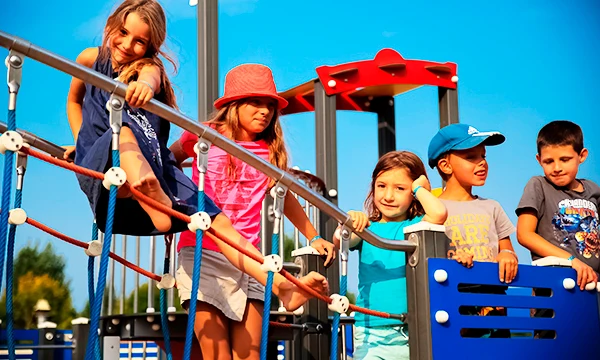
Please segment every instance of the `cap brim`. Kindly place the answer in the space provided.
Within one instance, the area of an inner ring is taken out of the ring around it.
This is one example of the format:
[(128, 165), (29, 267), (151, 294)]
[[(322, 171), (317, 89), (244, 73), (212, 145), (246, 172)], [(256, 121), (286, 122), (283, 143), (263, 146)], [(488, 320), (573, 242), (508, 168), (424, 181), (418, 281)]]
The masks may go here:
[(224, 97), (218, 99), (214, 102), (214, 106), (216, 109), (220, 109), (226, 105), (226, 104), (236, 100), (253, 97), (268, 97), (273, 99), (278, 102), (278, 110), (281, 110), (288, 106), (288, 101), (282, 97), (277, 95), (273, 95), (272, 93), (263, 93), (256, 92), (252, 93), (249, 93), (237, 95), (236, 96)]
[(486, 146), (494, 146), (502, 144), (505, 140), (505, 136), (498, 132), (488, 132), (486, 133), (480, 133), (475, 136), (471, 136), (459, 143), (445, 149), (442, 149), (440, 153), (435, 156), (434, 158), (430, 158), (428, 162), (431, 168), (435, 168), (439, 159), (440, 159), (442, 155), (450, 151), (455, 150), (465, 150), (473, 148), (483, 143)]
[(472, 136), (461, 142), (451, 147), (448, 151), (455, 150), (463, 150), (470, 149), (479, 145), (482, 144), (486, 146), (494, 146), (502, 144), (505, 140), (505, 136), (498, 132), (491, 132), (487, 133), (480, 133), (476, 136)]

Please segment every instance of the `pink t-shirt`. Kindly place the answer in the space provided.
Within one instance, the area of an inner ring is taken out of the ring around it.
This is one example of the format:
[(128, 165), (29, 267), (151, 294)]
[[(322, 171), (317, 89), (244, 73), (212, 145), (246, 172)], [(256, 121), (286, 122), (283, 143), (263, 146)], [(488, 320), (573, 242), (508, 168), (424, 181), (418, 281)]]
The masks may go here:
[[(260, 241), (259, 235), (260, 229), (262, 203), (265, 197), (269, 181), (266, 175), (234, 157), (227, 158), (229, 154), (216, 146), (211, 146), (208, 155), (208, 167), (205, 179), (205, 192), (232, 222), (234, 228), (246, 239), (257, 248)], [(195, 134), (185, 131), (180, 140), (181, 145), (186, 154), (194, 159), (192, 170), (192, 179), (197, 185), (199, 180), (199, 172), (196, 166), (196, 155), (193, 150), (198, 138)], [(248, 150), (269, 162), (269, 148), (264, 140), (252, 142), (235, 142)], [(180, 234), (180, 239), (177, 249), (187, 246), (195, 246), (196, 234), (190, 231), (185, 231)], [(202, 248), (216, 251), (220, 251), (217, 245), (209, 238), (205, 236), (202, 243)], [(233, 181), (228, 178), (228, 166), (230, 159), (235, 165), (237, 177)]]

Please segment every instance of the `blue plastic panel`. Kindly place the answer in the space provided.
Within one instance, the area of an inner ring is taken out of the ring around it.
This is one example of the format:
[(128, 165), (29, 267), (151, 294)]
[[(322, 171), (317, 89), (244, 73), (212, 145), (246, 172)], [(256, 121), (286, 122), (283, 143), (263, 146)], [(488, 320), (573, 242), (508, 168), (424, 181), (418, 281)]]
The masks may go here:
[[(433, 359), (529, 359), (600, 359), (600, 350), (597, 345), (600, 340), (600, 325), (598, 291), (565, 290), (562, 281), (567, 278), (577, 279), (574, 269), (566, 268), (537, 267), (520, 265), (517, 277), (509, 286), (549, 288), (553, 291), (551, 297), (462, 293), (458, 292), (458, 284), (507, 285), (499, 281), (498, 265), (494, 263), (476, 263), (473, 268), (468, 269), (452, 260), (442, 259), (428, 259), (428, 266), (433, 353)], [(554, 310), (554, 318), (536, 318), (524, 316), (471, 316), (458, 314), (461, 305), (497, 306), (526, 309), (541, 308)], [(485, 338), (462, 338), (459, 331), (463, 328), (492, 328), (528, 331), (537, 330), (556, 330), (556, 339), (515, 338), (509, 339)], [(449, 320), (444, 324), (438, 324), (435, 319), (435, 313), (439, 310), (445, 310), (449, 315)], [(448, 279), (440, 284), (435, 281), (434, 272), (439, 269), (447, 271)]]

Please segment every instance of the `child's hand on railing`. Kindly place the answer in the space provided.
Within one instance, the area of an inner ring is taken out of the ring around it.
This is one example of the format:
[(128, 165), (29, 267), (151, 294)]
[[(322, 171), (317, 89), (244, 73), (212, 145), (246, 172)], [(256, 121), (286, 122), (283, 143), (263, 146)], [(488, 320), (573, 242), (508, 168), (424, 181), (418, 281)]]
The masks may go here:
[(576, 258), (571, 261), (572, 268), (576, 270), (577, 274), (577, 284), (583, 291), (585, 287), (588, 283), (598, 283), (598, 275), (591, 267)]
[(458, 262), (468, 268), (471, 268), (473, 265), (473, 255), (467, 253), (463, 251), (457, 251), (455, 255), (451, 258), (457, 260), (457, 263)]
[(356, 232), (362, 232), (366, 227), (370, 225), (370, 222), (367, 215), (364, 213), (360, 211), (354, 211), (350, 210), (352, 211), (348, 211), (348, 216), (349, 214), (353, 222), (353, 228), (354, 228)]
[(516, 276), (518, 268), (518, 260), (515, 254), (511, 251), (504, 250), (500, 252), (497, 257), (496, 260), (499, 266), (499, 278), (501, 282), (510, 283)]
[(334, 260), (336, 256), (336, 252), (335, 245), (329, 241), (319, 238), (310, 243), (310, 246), (318, 251), (321, 256), (326, 257), (324, 264), (327, 267)]

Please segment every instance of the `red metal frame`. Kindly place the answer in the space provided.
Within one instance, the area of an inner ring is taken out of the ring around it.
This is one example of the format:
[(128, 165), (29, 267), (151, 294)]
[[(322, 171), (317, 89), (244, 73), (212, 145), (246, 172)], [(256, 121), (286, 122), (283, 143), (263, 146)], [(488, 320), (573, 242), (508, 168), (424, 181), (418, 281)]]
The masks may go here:
[[(331, 66), (321, 66), (316, 69), (318, 79), (322, 84), (327, 95), (338, 95), (336, 110), (370, 111), (370, 99), (379, 96), (393, 96), (427, 85), (453, 89), (457, 89), (457, 64), (448, 62), (444, 63), (416, 60), (406, 60), (396, 51), (392, 49), (381, 49), (373, 59)], [(284, 114), (289, 114), (310, 111), (314, 111), (314, 79), (279, 94), (289, 101), (289, 106), (284, 110)]]

